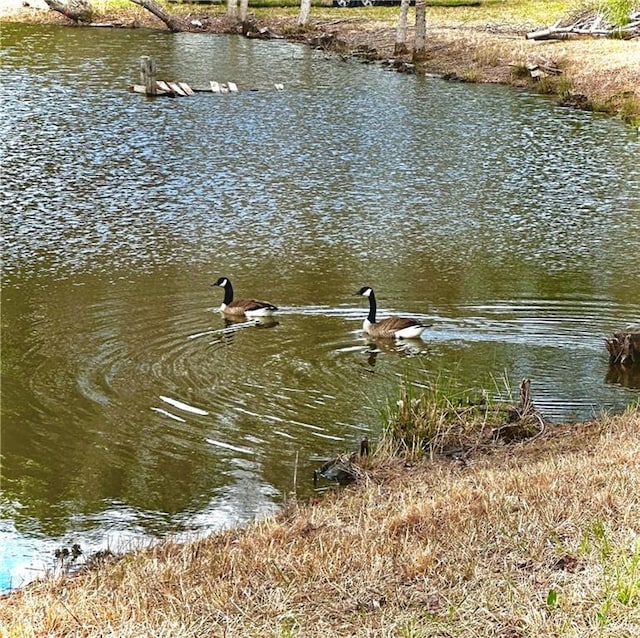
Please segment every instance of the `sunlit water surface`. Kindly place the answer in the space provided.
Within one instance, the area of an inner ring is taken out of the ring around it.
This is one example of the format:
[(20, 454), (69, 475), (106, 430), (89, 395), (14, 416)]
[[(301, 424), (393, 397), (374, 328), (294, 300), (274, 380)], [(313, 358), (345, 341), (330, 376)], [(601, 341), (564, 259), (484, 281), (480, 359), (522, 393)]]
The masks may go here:
[[(535, 403), (548, 420), (579, 420), (638, 401), (639, 376), (609, 369), (603, 338), (640, 318), (640, 149), (637, 136), (616, 120), (559, 108), (544, 99), (501, 87), (464, 85), (398, 74), (336, 59), (298, 45), (218, 36), (3, 25), (0, 143), (2, 148), (3, 254), (2, 317), (2, 588), (18, 586), (53, 563), (53, 549), (78, 543), (86, 553), (109, 547), (116, 550), (171, 533), (203, 533), (271, 512), (294, 487), (303, 498), (311, 492), (311, 473), (323, 457), (354, 448), (365, 433), (374, 440), (404, 377), (422, 385), (434, 379), (508, 398), (523, 377), (531, 378)], [(432, 322), (421, 341), (407, 345), (368, 342), (360, 332), (366, 301), (351, 294), (365, 283), (377, 289), (381, 315), (399, 311)], [(237, 82), (238, 95), (149, 100), (129, 92), (142, 55), (154, 55), (163, 78), (204, 86), (211, 80)], [(219, 275), (232, 276), (238, 294), (267, 298), (282, 308), (272, 325), (226, 324), (217, 311), (222, 290), (210, 286)]]

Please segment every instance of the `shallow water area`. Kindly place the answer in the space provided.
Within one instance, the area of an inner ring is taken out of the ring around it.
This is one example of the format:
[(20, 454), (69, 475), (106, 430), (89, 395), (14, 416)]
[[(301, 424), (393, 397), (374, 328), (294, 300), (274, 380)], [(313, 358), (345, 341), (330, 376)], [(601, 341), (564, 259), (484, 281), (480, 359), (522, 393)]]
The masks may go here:
[[(636, 135), (616, 120), (557, 107), (546, 100), (500, 87), (463, 85), (404, 75), (341, 60), (295, 44), (208, 35), (14, 25), (3, 25), (0, 142), (2, 149), (2, 484), (0, 536), (5, 549), (0, 588), (16, 587), (55, 564), (54, 549), (79, 544), (85, 552), (126, 548), (171, 534), (201, 534), (273, 512), (291, 490), (308, 497), (318, 460), (356, 447), (365, 434), (374, 440), (404, 378), (419, 384), (444, 376), (463, 389), (485, 388), (504, 399), (530, 377), (535, 404), (549, 421), (584, 419), (638, 401), (639, 378), (609, 370), (604, 338), (640, 319), (640, 146)], [(142, 54), (156, 57), (161, 77), (202, 85), (211, 80), (238, 83), (238, 95), (148, 99), (130, 92)], [(431, 324), (420, 340), (403, 343), (370, 341), (360, 333), (367, 302), (353, 293), (364, 284), (375, 287), (381, 317), (400, 312)], [(218, 311), (223, 292), (211, 285), (221, 274), (232, 279), (237, 295), (264, 298), (281, 307), (271, 322), (227, 321)]]

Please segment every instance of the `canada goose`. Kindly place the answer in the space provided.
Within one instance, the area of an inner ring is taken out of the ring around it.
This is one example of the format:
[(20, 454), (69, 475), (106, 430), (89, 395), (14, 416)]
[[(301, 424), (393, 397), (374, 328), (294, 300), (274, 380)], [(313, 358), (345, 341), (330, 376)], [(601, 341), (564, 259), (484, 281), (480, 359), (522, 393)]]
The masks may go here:
[(248, 317), (263, 317), (272, 315), (278, 308), (269, 302), (252, 299), (233, 300), (233, 288), (230, 279), (226, 277), (221, 277), (212, 285), (224, 288), (224, 297), (223, 302), (220, 307), (220, 312), (229, 315), (244, 315)]
[(394, 316), (376, 322), (376, 301), (374, 292), (372, 288), (368, 286), (364, 286), (355, 294), (369, 298), (369, 313), (363, 324), (363, 331), (367, 334), (373, 337), (405, 339), (418, 338), (427, 327), (418, 320), (409, 318)]

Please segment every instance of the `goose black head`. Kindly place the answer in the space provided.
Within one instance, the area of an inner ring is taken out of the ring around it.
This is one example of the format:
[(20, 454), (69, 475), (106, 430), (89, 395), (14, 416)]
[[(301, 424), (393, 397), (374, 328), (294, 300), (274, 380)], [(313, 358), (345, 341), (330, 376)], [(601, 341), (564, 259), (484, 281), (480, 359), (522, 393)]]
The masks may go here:
[(213, 286), (226, 287), (230, 280), (226, 277), (220, 277), (213, 285)]
[(372, 294), (373, 290), (370, 286), (364, 286), (354, 294), (356, 295), (368, 297)]

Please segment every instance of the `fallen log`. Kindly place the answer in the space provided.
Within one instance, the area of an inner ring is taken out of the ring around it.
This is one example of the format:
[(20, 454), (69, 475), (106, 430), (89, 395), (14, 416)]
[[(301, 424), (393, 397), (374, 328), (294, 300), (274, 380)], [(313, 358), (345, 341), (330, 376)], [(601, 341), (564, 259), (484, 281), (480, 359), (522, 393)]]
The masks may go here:
[(163, 22), (171, 32), (180, 32), (186, 30), (183, 22), (180, 18), (173, 15), (167, 11), (158, 3), (153, 0), (129, 0), (133, 3), (146, 9)]
[(90, 23), (92, 19), (92, 10), (90, 4), (87, 0), (70, 0), (66, 2), (61, 2), (58, 0), (44, 0), (50, 9), (63, 15), (77, 24), (81, 24)]
[(609, 29), (582, 29), (574, 27), (560, 27), (556, 28), (552, 27), (534, 32), (530, 32), (526, 34), (526, 39), (537, 40), (543, 40), (596, 37), (618, 37), (622, 39), (629, 39), (639, 37), (637, 32), (640, 27), (640, 22), (636, 22), (623, 27), (617, 27)]
[(628, 39), (640, 37), (640, 12), (631, 12), (628, 21), (622, 25), (615, 22), (602, 12), (583, 11), (565, 21), (560, 20), (550, 27), (534, 31), (528, 32), (525, 37), (531, 40), (544, 40), (595, 37), (614, 37), (624, 39)]

